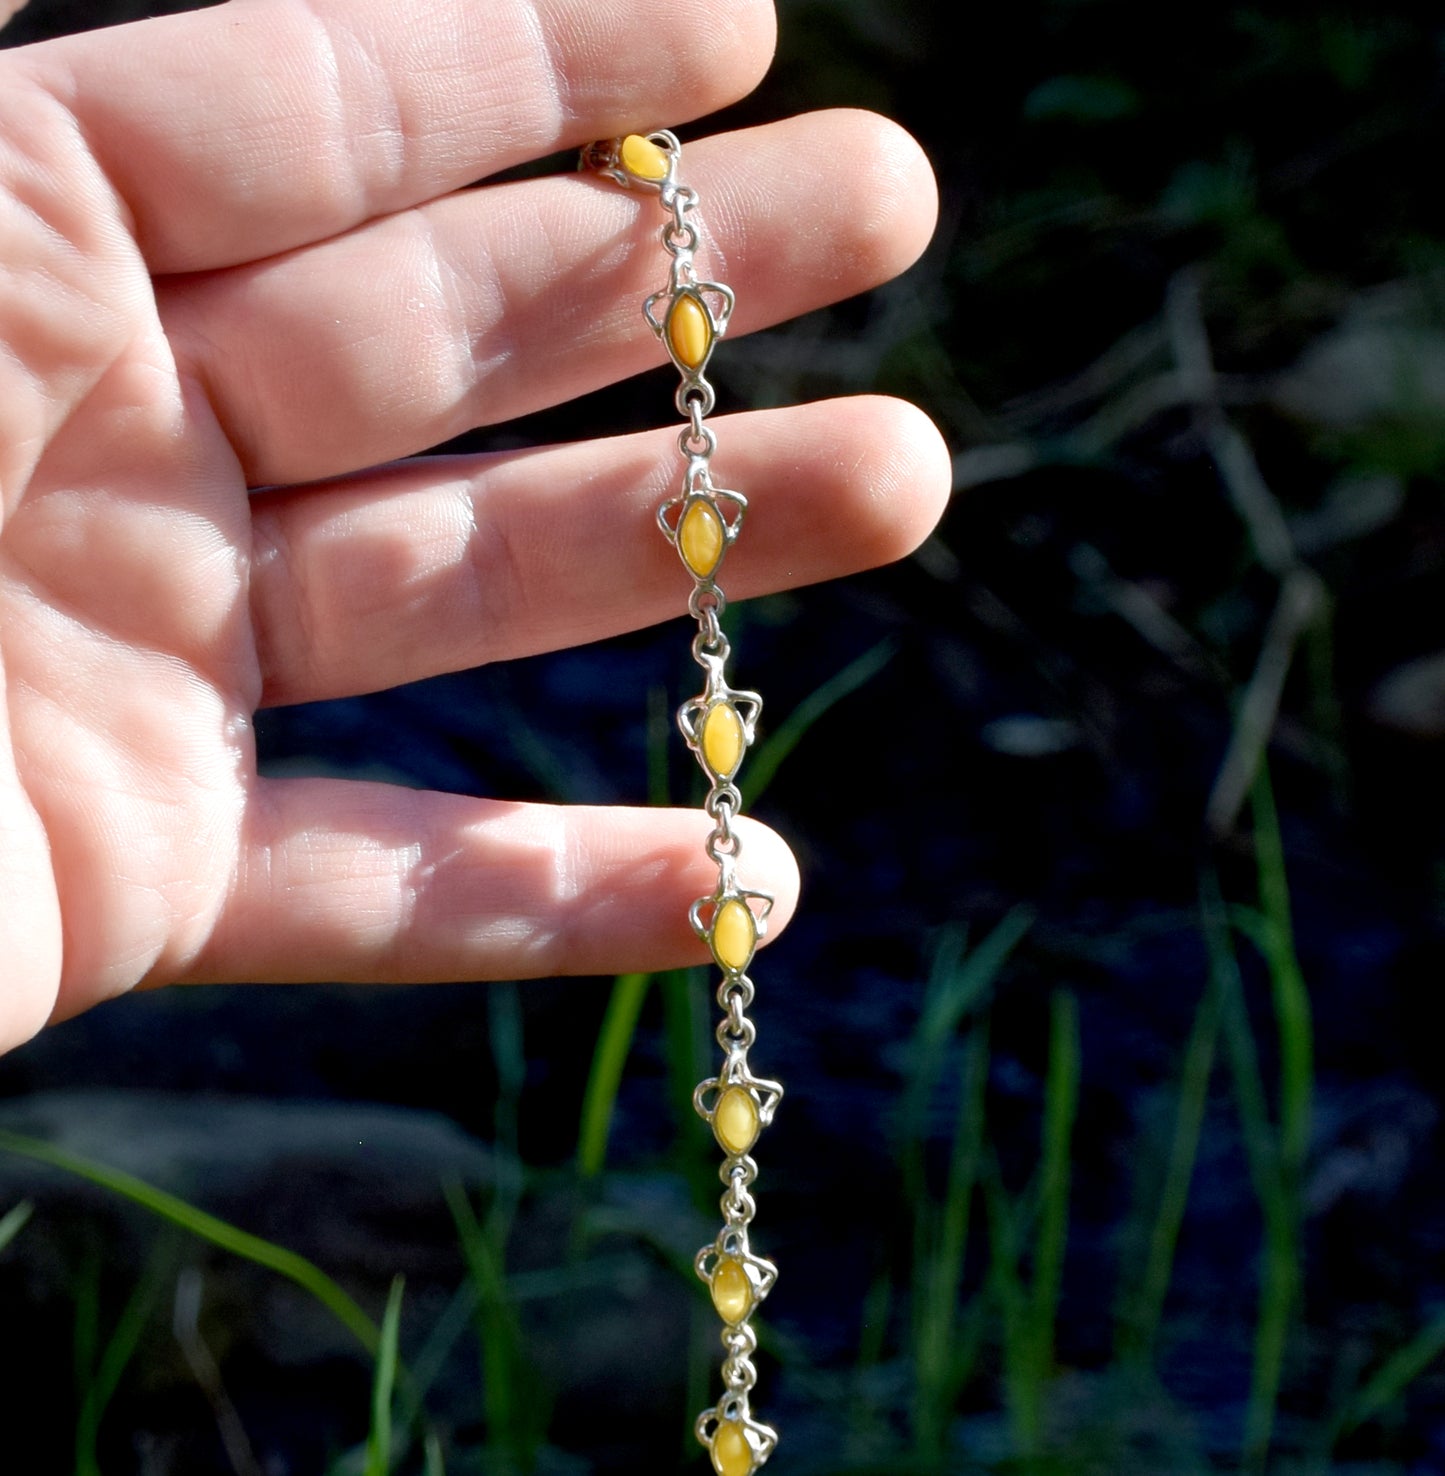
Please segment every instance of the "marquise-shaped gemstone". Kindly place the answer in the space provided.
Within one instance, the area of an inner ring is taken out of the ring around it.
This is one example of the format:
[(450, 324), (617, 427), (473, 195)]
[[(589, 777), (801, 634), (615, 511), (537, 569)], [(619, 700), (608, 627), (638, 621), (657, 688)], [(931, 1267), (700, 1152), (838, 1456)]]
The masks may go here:
[(714, 956), (721, 968), (731, 972), (740, 972), (746, 969), (752, 958), (757, 942), (757, 924), (751, 909), (740, 898), (732, 897), (723, 901), (717, 909), (713, 921), (709, 939)]
[(726, 1154), (731, 1157), (742, 1157), (754, 1146), (761, 1130), (760, 1110), (757, 1101), (750, 1091), (738, 1084), (726, 1089), (718, 1100), (712, 1116), (712, 1124), (716, 1139)]
[(754, 1297), (753, 1284), (743, 1263), (732, 1257), (723, 1257), (717, 1263), (710, 1282), (711, 1297), (716, 1310), (724, 1322), (730, 1325), (741, 1323), (751, 1313)]
[(702, 758), (709, 772), (720, 781), (730, 780), (740, 766), (747, 744), (746, 732), (741, 716), (733, 705), (725, 700), (719, 700), (708, 708), (702, 722), (700, 740)]
[(682, 557), (690, 572), (699, 580), (708, 580), (718, 567), (724, 548), (725, 538), (721, 515), (709, 501), (699, 498), (689, 504), (678, 526), (678, 544)]
[(690, 371), (698, 371), (706, 361), (712, 345), (714, 330), (710, 314), (700, 298), (689, 292), (679, 292), (674, 298), (666, 319), (667, 342), (676, 361)]
[(638, 135), (629, 135), (623, 139), (620, 149), (620, 161), (624, 170), (636, 178), (652, 182), (660, 182), (666, 178), (669, 170), (669, 157), (666, 151), (645, 137)]
[(720, 1423), (712, 1440), (712, 1459), (719, 1476), (749, 1476), (755, 1469), (754, 1449), (745, 1428), (740, 1422), (730, 1420)]

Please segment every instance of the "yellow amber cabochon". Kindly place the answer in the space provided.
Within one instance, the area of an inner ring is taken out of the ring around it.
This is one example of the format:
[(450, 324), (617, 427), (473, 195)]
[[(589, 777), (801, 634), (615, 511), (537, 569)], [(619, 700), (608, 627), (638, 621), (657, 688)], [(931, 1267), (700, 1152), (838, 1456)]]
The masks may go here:
[(757, 927), (752, 911), (745, 902), (735, 897), (726, 899), (719, 907), (713, 922), (710, 941), (714, 955), (721, 968), (738, 973), (746, 968), (752, 957), (757, 941)]
[(626, 172), (638, 178), (655, 182), (665, 179), (668, 173), (669, 159), (665, 151), (645, 137), (633, 134), (623, 138), (620, 150), (621, 163)]
[(748, 1316), (753, 1304), (753, 1286), (744, 1265), (734, 1257), (723, 1257), (718, 1262), (713, 1273), (710, 1286), (712, 1301), (720, 1317), (728, 1324), (738, 1324)]
[(739, 768), (746, 746), (746, 736), (742, 720), (736, 709), (727, 701), (717, 701), (707, 711), (702, 724), (701, 741), (702, 756), (709, 771), (720, 779), (729, 780)]
[(720, 1476), (748, 1476), (755, 1468), (754, 1453), (752, 1445), (743, 1426), (736, 1421), (724, 1421), (718, 1427), (713, 1439), (712, 1448), (713, 1463)]
[(690, 572), (698, 579), (708, 579), (719, 565), (724, 545), (724, 532), (720, 515), (712, 505), (703, 499), (691, 503), (684, 514), (678, 529), (678, 543), (683, 558)]
[(701, 300), (684, 291), (675, 297), (667, 317), (666, 330), (671, 351), (679, 363), (694, 371), (700, 368), (708, 356), (714, 331), (710, 315)]
[(723, 1149), (730, 1157), (740, 1157), (748, 1152), (756, 1142), (761, 1129), (760, 1113), (757, 1101), (746, 1088), (734, 1085), (723, 1092), (715, 1107), (712, 1120), (715, 1136)]

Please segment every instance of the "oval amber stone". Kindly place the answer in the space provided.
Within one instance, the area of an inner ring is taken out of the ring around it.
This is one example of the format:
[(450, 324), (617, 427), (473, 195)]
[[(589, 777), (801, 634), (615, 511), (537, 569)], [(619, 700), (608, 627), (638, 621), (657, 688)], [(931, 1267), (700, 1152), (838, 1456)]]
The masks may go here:
[(645, 137), (638, 135), (629, 135), (623, 139), (620, 150), (620, 159), (623, 169), (628, 173), (640, 179), (657, 182), (666, 178), (670, 162), (665, 151)]
[(700, 299), (688, 292), (682, 292), (675, 297), (668, 314), (666, 324), (667, 340), (674, 358), (689, 370), (697, 371), (706, 360), (711, 346), (714, 331), (710, 315)]
[(717, 1427), (712, 1444), (713, 1463), (720, 1476), (747, 1476), (755, 1469), (754, 1454), (752, 1444), (743, 1426), (735, 1421), (725, 1421)]
[(724, 970), (739, 972), (745, 969), (751, 960), (757, 941), (757, 928), (753, 913), (746, 903), (736, 897), (725, 900), (718, 908), (711, 928), (710, 941), (715, 959)]
[(711, 1296), (716, 1310), (725, 1323), (738, 1324), (748, 1316), (753, 1304), (753, 1286), (743, 1263), (731, 1257), (723, 1257), (717, 1262), (711, 1281)]
[(709, 707), (703, 720), (700, 739), (702, 757), (710, 773), (720, 780), (730, 780), (740, 766), (747, 743), (746, 734), (742, 720), (735, 707), (723, 699)]
[(760, 1113), (757, 1101), (745, 1087), (735, 1085), (728, 1088), (719, 1099), (713, 1112), (712, 1126), (719, 1144), (730, 1157), (740, 1157), (747, 1153), (756, 1142), (761, 1129)]
[(691, 573), (700, 580), (709, 578), (718, 566), (724, 549), (724, 532), (721, 517), (715, 508), (707, 501), (700, 498), (691, 503), (684, 514), (678, 528), (678, 543), (683, 559)]

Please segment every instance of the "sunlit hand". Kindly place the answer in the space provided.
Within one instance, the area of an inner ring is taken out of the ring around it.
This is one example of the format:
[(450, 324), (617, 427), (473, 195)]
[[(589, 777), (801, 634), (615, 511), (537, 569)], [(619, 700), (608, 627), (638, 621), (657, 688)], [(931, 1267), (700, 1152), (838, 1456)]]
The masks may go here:
[[(747, 92), (769, 61), (773, 15), (756, 0), (238, 0), (223, 7), (0, 54), (0, 1047), (133, 986), (209, 980), (439, 980), (658, 967), (699, 957), (684, 911), (714, 884), (694, 814), (527, 806), (335, 780), (258, 780), (251, 718), (259, 706), (361, 692), (451, 669), (590, 640), (680, 612), (686, 577), (651, 520), (678, 477), (674, 430), (508, 455), (386, 465), (471, 427), (553, 404), (659, 361), (637, 307), (659, 278), (655, 201), (578, 174), (455, 191), (518, 162), (619, 132), (683, 123)], [(928, 239), (935, 205), (930, 173), (912, 141), (876, 117), (833, 112), (688, 144), (685, 172), (701, 194), (714, 274), (737, 291), (736, 335), (866, 288), (906, 267)], [(947, 488), (947, 462), (933, 427), (910, 407), (873, 398), (720, 420), (719, 474), (758, 508), (727, 574), (735, 598), (897, 557), (928, 531)], [(753, 825), (744, 831), (749, 883), (778, 892), (777, 922), (790, 913), (797, 880), (782, 841)]]

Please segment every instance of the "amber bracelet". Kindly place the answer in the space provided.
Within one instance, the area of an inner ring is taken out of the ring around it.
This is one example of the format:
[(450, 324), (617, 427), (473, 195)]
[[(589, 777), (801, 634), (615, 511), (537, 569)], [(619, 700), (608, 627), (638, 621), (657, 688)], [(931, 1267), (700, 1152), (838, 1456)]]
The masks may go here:
[(753, 1075), (748, 1057), (757, 1032), (748, 1014), (755, 988), (747, 973), (774, 899), (765, 893), (742, 888), (736, 875), (740, 843), (733, 824), (742, 804), (735, 778), (754, 738), (762, 700), (755, 692), (731, 688), (725, 674), (730, 647), (719, 623), (726, 603), (715, 577), (748, 509), (744, 495), (715, 485), (710, 468), (718, 441), (707, 421), (716, 397), (704, 373), (715, 343), (726, 331), (735, 300), (729, 287), (697, 278), (694, 262), (699, 240), (696, 191), (678, 182), (681, 146), (669, 131), (593, 143), (583, 154), (583, 163), (628, 188), (656, 191), (667, 217), (660, 240), (672, 259), (668, 283), (642, 303), (643, 316), (682, 376), (674, 401), (686, 424), (677, 441), (686, 466), (679, 492), (658, 508), (657, 521), (694, 581), (687, 608), (698, 625), (691, 652), (704, 673), (704, 690), (678, 710), (678, 726), (710, 782), (705, 808), (712, 825), (704, 844), (719, 873), (715, 892), (693, 903), (688, 918), (723, 974), (715, 996), (723, 1015), (715, 1033), (723, 1058), (718, 1075), (700, 1084), (693, 1097), (697, 1111), (710, 1125), (722, 1153), (722, 1230), (694, 1262), (723, 1324), (722, 1398), (698, 1417), (695, 1431), (720, 1476), (748, 1476), (765, 1463), (777, 1445), (777, 1432), (751, 1415), (751, 1393), (756, 1383), (754, 1311), (775, 1283), (777, 1268), (750, 1249), (750, 1229), (757, 1207), (750, 1189), (759, 1172), (751, 1151), (783, 1095), (780, 1083)]

